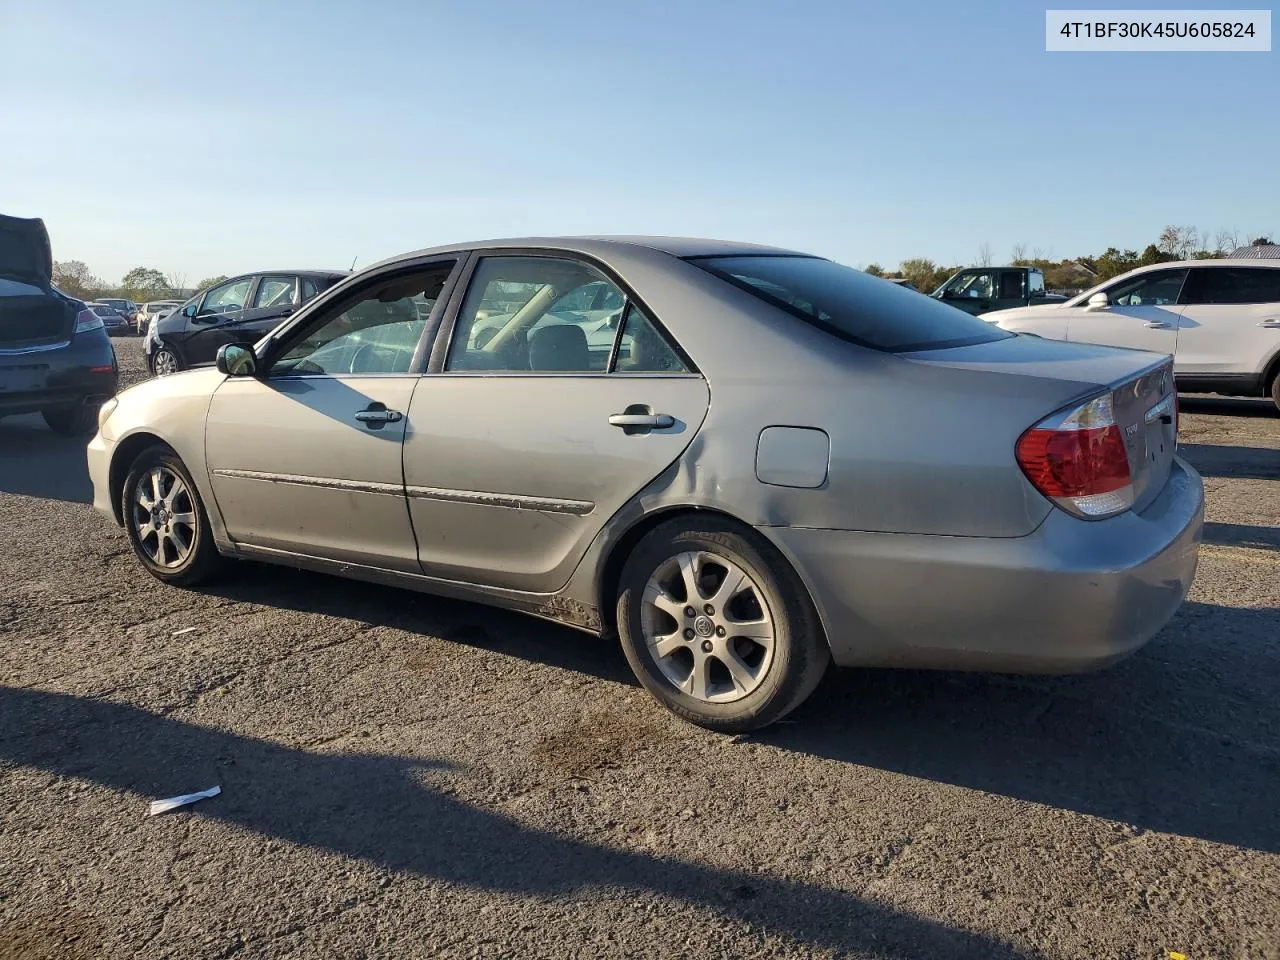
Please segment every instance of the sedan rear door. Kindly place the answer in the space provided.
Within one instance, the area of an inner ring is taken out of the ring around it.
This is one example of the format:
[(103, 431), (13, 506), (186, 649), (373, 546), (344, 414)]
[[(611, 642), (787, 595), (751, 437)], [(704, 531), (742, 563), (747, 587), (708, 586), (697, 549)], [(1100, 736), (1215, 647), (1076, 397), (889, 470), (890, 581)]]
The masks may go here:
[[(562, 588), (602, 525), (684, 452), (703, 421), (710, 401), (707, 384), (631, 294), (595, 266), (561, 255), (521, 254), (479, 258), (452, 323), (452, 334), (433, 347), (431, 369), (414, 394), (404, 452), (406, 490), (423, 572), (440, 578), (539, 593)], [(566, 323), (559, 305), (589, 284), (609, 283), (625, 308), (615, 336), (600, 344), (589, 324)]]

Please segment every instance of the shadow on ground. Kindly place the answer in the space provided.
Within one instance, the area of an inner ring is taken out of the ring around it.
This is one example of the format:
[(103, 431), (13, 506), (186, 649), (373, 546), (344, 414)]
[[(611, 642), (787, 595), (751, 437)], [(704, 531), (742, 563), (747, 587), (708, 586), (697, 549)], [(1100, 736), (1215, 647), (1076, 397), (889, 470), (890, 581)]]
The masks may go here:
[(224, 793), (198, 806), (195, 814), (288, 842), (357, 858), (384, 868), (483, 890), (538, 897), (567, 896), (596, 887), (644, 891), (700, 906), (772, 933), (782, 933), (818, 947), (867, 949), (884, 957), (1007, 957), (1032, 955), (1003, 943), (826, 888), (621, 851), (552, 835), (456, 800), (430, 784), (441, 765), (419, 759), (375, 755), (310, 753), (185, 723), (127, 706), (51, 693), (0, 687), (0, 762), (31, 767), (146, 796), (167, 796), (207, 786), (208, 769), (216, 768)]
[(1240, 446), (1187, 443), (1179, 443), (1178, 453), (1194, 466), (1202, 476), (1244, 479), (1280, 479), (1280, 449)]
[(48, 429), (38, 414), (0, 420), (0, 492), (62, 501), (92, 503), (92, 486), (89, 478), (86, 457), (87, 437), (64, 437)]
[(1273, 418), (1280, 416), (1280, 411), (1270, 399), (1179, 394), (1178, 399), (1180, 412), (1209, 415)]
[(1280, 527), (1214, 522), (1206, 522), (1204, 526), (1203, 539), (1205, 543), (1226, 546), (1237, 546), (1280, 551)]

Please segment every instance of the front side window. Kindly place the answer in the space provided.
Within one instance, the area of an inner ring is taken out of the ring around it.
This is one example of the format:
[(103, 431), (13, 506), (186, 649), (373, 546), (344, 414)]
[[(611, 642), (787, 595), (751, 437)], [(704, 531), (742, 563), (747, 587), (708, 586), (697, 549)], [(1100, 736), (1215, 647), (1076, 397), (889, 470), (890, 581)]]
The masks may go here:
[(942, 297), (946, 299), (961, 298), (988, 299), (993, 297), (996, 289), (997, 279), (996, 273), (990, 270), (963, 272), (957, 275), (942, 288)]
[(1260, 304), (1280, 302), (1280, 269), (1221, 267), (1193, 268), (1186, 284), (1185, 304)]
[(206, 294), (199, 313), (204, 314), (219, 314), (233, 312), (242, 310), (252, 284), (252, 279), (243, 279), (226, 283), (212, 289)]
[(410, 374), (413, 370), (413, 360), (428, 317), (447, 280), (455, 263), (450, 261), (378, 282), (337, 303), (297, 334), (271, 366), (270, 377)]
[(625, 295), (595, 267), (573, 260), (548, 257), (487, 257), (477, 265), (456, 322), (445, 367), (450, 372), (475, 371), (601, 373), (607, 371)]
[(295, 283), (292, 277), (285, 277), (269, 276), (260, 279), (254, 298), (253, 308), (261, 308), (284, 307), (294, 305), (297, 300)]
[(688, 258), (689, 262), (781, 309), (840, 338), (874, 349), (895, 352), (919, 351), (990, 342), (1014, 336), (982, 320), (942, 302), (831, 261), (813, 257), (764, 255), (754, 256)]
[(1150, 273), (1122, 282), (1107, 291), (1109, 301), (1112, 305), (1127, 306), (1164, 306), (1176, 304), (1184, 281), (1188, 272), (1185, 268)]

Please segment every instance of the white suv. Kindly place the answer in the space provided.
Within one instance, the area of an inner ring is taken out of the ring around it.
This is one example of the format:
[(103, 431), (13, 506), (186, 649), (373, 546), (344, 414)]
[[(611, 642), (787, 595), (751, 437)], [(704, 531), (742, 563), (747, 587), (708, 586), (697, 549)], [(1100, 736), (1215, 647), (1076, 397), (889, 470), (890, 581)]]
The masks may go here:
[(1280, 261), (1205, 260), (1164, 263), (1130, 271), (1060, 304), (1010, 309), (983, 314), (983, 319), (1010, 331), (1036, 334), (1048, 338), (1140, 349), (1173, 355), (1176, 380), (1180, 391), (1270, 397), (1280, 408)]

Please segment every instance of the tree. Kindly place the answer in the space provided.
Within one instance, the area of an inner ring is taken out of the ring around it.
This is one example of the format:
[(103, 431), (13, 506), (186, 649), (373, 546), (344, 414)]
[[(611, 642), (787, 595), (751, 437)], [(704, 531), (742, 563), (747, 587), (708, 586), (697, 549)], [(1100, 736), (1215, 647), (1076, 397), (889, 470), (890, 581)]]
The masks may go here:
[(955, 271), (947, 268), (940, 268), (931, 260), (924, 258), (914, 258), (903, 261), (900, 265), (898, 273), (909, 281), (919, 290), (926, 293), (931, 293)]
[(985, 267), (992, 265), (992, 256), (991, 247), (989, 242), (984, 241), (979, 247), (978, 254), (978, 265)]
[(1156, 247), (1160, 252), (1168, 255), (1168, 259), (1179, 260), (1190, 259), (1192, 254), (1200, 245), (1198, 229), (1191, 226), (1183, 226), (1167, 225), (1159, 236)]
[(1220, 230), (1217, 234), (1215, 242), (1215, 248), (1218, 253), (1222, 255), (1226, 255), (1241, 246), (1239, 238), (1238, 232), (1234, 230)]
[(81, 299), (92, 299), (102, 291), (105, 284), (93, 274), (84, 262), (74, 261), (53, 262), (52, 279), (54, 286), (71, 296)]
[(172, 272), (166, 275), (166, 280), (169, 294), (173, 295), (185, 289), (186, 281), (186, 274), (179, 272)]
[(885, 273), (884, 269), (877, 263), (872, 263), (866, 267), (864, 272), (872, 276), (879, 277), (884, 277)]
[(1011, 255), (1010, 262), (1014, 265), (1023, 265), (1022, 261), (1026, 259), (1027, 245), (1023, 242), (1016, 242), (1011, 249)]
[(143, 267), (132, 268), (123, 278), (121, 284), (122, 291), (129, 299), (141, 301), (152, 299), (158, 299), (164, 294), (168, 292), (169, 286), (168, 280), (162, 272), (153, 268)]
[(202, 291), (226, 281), (228, 277), (224, 275), (219, 275), (206, 278), (196, 286), (196, 291)]

